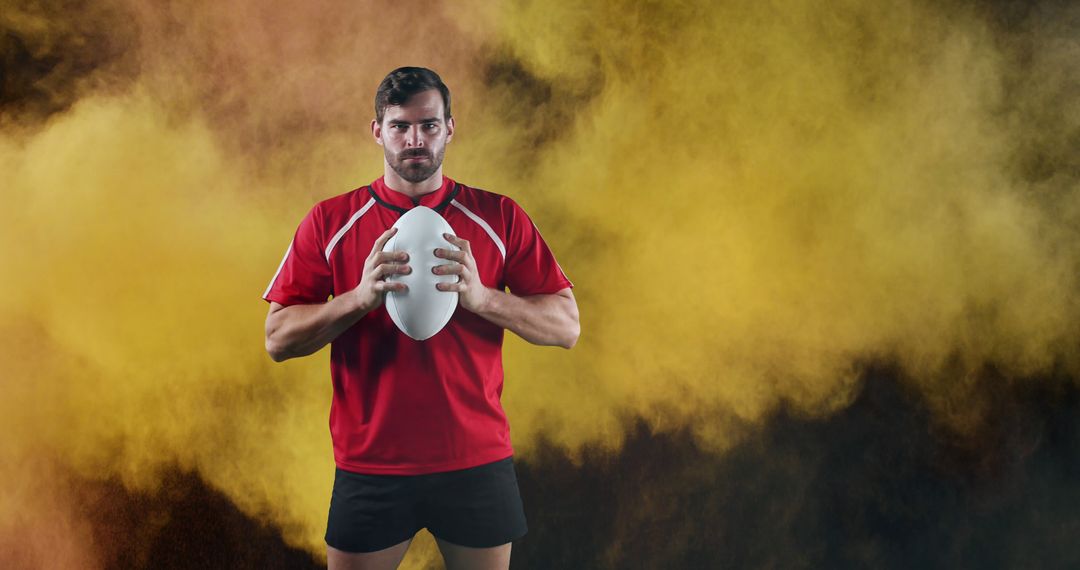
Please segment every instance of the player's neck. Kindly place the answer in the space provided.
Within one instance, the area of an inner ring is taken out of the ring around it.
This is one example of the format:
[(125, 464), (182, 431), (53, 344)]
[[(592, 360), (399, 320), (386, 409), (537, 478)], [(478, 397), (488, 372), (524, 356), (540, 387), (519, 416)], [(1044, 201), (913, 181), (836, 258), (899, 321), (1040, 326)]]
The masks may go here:
[(389, 188), (413, 198), (433, 192), (441, 188), (443, 181), (442, 169), (441, 165), (432, 176), (425, 180), (415, 183), (409, 182), (398, 175), (389, 165), (385, 165), (384, 172), (384, 183)]

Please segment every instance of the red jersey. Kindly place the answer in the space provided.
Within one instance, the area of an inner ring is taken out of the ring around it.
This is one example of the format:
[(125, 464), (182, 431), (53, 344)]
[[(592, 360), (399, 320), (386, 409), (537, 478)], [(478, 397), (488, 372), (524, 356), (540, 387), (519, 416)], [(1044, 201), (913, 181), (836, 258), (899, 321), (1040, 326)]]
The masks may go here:
[[(333, 395), (329, 423), (337, 467), (359, 473), (411, 475), (458, 470), (513, 456), (508, 419), (501, 405), (503, 328), (459, 306), (444, 329), (425, 341), (417, 341), (400, 332), (382, 304), (332, 341), (330, 354)], [(483, 285), (520, 296), (555, 293), (572, 285), (526, 212), (509, 197), (463, 185), (445, 176), (441, 188), (415, 199), (386, 187), (382, 176), (371, 184), (317, 203), (302, 220), (262, 299), (286, 305), (324, 303), (330, 296), (354, 289), (360, 282), (363, 266), (377, 238), (414, 205), (428, 206), (441, 214), (458, 236), (469, 241)]]

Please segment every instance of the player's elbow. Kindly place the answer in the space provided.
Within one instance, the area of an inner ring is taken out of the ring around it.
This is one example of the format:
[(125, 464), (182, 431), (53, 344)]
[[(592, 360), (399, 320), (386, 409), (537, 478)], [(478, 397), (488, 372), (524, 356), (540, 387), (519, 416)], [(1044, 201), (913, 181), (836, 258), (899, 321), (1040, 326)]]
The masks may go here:
[(268, 336), (265, 343), (265, 348), (271, 359), (275, 362), (282, 362), (288, 359), (292, 356), (276, 340)]
[(565, 313), (565, 322), (563, 340), (560, 346), (567, 349), (571, 349), (577, 342), (580, 332), (580, 327), (579, 312), (575, 301), (571, 300), (567, 305), (567, 309)]
[(274, 362), (281, 362), (296, 356), (295, 351), (283, 341), (281, 322), (280, 320), (282, 313), (279, 309), (278, 311), (273, 311), (268, 315), (265, 328), (265, 350)]
[(579, 323), (575, 321), (567, 332), (559, 346), (569, 350), (576, 344), (580, 333), (580, 328)]

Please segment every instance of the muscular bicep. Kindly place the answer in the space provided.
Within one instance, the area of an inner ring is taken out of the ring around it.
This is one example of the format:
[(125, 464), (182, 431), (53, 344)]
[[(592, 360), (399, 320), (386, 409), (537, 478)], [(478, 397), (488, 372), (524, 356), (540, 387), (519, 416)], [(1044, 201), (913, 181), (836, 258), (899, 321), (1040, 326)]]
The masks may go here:
[(545, 303), (552, 303), (551, 299), (558, 300), (557, 305), (563, 309), (567, 317), (576, 322), (579, 316), (576, 300), (570, 287), (568, 287), (555, 292), (557, 293), (535, 295), (530, 297), (540, 299)]
[(575, 344), (580, 333), (579, 311), (573, 294), (569, 286), (554, 293), (534, 295), (527, 297), (541, 316), (537, 319), (546, 322), (558, 339), (553, 343), (548, 342), (543, 344), (555, 344), (569, 349)]
[(270, 300), (270, 307), (266, 318), (265, 327), (265, 334), (268, 339), (279, 326), (281, 319), (284, 315), (281, 312), (286, 306)]
[(270, 307), (267, 316), (267, 327), (269, 331), (270, 325), (272, 321), (276, 321), (278, 319), (282, 316), (280, 313), (286, 306), (270, 300)]
[(579, 316), (578, 308), (576, 303), (576, 299), (573, 294), (571, 288), (567, 287), (557, 292), (555, 295), (567, 299), (568, 314), (576, 321), (578, 320)]

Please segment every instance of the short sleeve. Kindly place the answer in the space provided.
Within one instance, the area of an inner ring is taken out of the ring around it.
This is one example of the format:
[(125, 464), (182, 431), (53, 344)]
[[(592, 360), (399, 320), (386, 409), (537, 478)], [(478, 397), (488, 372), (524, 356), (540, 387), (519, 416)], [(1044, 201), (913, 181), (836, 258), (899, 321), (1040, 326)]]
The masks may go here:
[(552, 294), (566, 288), (573, 288), (573, 284), (563, 271), (534, 223), (517, 203), (507, 197), (504, 207), (508, 211), (508, 238), (504, 276), (504, 280), (512, 293), (519, 296), (526, 296), (540, 294)]
[(287, 306), (298, 304), (324, 303), (333, 292), (333, 283), (331, 270), (328, 262), (323, 253), (321, 225), (318, 208), (314, 207), (302, 220), (278, 268), (263, 295), (263, 299)]

